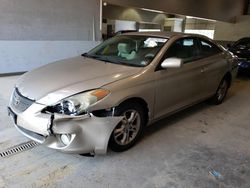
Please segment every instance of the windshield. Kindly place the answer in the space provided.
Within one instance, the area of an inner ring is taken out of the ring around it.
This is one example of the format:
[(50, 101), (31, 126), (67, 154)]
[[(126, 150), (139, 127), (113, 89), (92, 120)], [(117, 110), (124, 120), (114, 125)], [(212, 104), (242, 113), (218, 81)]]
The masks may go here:
[(234, 45), (233, 43), (233, 47), (238, 49), (250, 47), (250, 38), (245, 38), (238, 40)]
[(155, 57), (160, 50), (167, 41), (168, 39), (164, 38), (160, 38), (147, 36), (122, 35), (121, 35), (120, 36), (116, 36), (104, 42), (89, 52), (83, 55), (84, 56), (116, 64), (120, 64), (132, 66), (141, 67), (147, 66)]

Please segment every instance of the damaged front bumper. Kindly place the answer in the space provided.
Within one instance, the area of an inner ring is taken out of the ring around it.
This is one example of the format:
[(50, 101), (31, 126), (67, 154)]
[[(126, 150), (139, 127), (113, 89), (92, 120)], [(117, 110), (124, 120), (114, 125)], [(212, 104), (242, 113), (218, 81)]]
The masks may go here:
[(23, 112), (18, 112), (12, 104), (8, 108), (9, 114), (14, 118), (15, 126), (22, 134), (31, 139), (50, 148), (62, 151), (62, 152), (71, 153), (84, 154), (88, 153), (95, 154), (106, 154), (108, 145), (109, 139), (113, 131), (117, 124), (121, 121), (123, 117), (116, 117), (112, 116), (106, 117), (97, 117), (92, 114), (88, 114), (80, 116), (72, 116), (57, 114), (52, 114), (40, 113), (46, 106), (40, 104), (34, 103), (28, 109)]

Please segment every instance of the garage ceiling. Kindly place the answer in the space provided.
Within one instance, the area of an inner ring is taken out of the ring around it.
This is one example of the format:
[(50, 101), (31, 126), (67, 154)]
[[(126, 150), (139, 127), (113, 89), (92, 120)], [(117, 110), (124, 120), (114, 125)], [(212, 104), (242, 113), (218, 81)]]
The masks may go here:
[(217, 20), (228, 22), (234, 22), (236, 16), (242, 15), (244, 13), (248, 0), (201, 0), (203, 1), (197, 0), (154, 0), (155, 1), (149, 0), (108, 0), (108, 3), (124, 6), (128, 6), (132, 7), (143, 8), (158, 10), (170, 13), (186, 15), (200, 17)]

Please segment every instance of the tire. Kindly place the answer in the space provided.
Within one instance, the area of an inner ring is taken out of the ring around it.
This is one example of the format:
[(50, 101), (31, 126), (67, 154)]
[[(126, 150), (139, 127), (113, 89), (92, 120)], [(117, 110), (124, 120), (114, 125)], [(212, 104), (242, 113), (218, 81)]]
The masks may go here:
[(142, 134), (146, 123), (146, 113), (142, 106), (138, 103), (134, 103), (128, 102), (128, 103), (121, 104), (123, 105), (117, 107), (115, 111), (115, 116), (124, 116), (124, 118), (116, 127), (113, 131), (110, 138), (109, 143), (109, 147), (112, 151), (119, 152), (125, 151), (132, 147), (135, 144)]
[(229, 87), (229, 80), (225, 78), (223, 78), (219, 85), (219, 86), (214, 96), (210, 99), (210, 103), (215, 104), (213, 105), (218, 105), (222, 103), (224, 100), (227, 94)]

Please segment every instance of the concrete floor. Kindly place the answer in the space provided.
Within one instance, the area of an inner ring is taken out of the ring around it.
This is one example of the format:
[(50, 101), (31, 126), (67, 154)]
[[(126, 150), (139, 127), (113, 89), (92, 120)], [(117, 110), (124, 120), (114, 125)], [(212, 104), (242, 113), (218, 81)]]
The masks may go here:
[[(32, 149), (7, 158), (0, 158), (0, 187), (89, 187), (93, 188), (106, 187), (122, 188), (133, 187), (137, 188), (141, 187), (154, 188), (195, 188), (193, 187), (221, 188), (250, 187), (250, 104), (250, 79), (238, 79), (231, 89), (225, 103), (219, 106), (211, 106), (204, 103), (195, 106), (164, 120), (163, 120), (146, 129), (145, 135), (137, 145), (128, 151), (121, 153), (109, 152), (107, 156), (97, 156), (93, 158), (88, 158), (77, 155), (69, 155), (57, 152), (42, 146), (39, 146)], [(18, 77), (6, 77), (0, 79), (0, 151), (17, 144), (27, 141), (28, 140), (13, 128), (11, 120), (7, 117), (6, 108), (11, 90), (15, 82)], [(216, 178), (209, 173), (214, 170), (220, 173), (222, 177)]]

